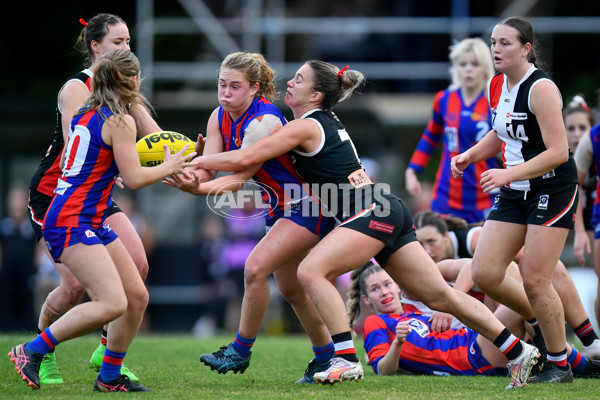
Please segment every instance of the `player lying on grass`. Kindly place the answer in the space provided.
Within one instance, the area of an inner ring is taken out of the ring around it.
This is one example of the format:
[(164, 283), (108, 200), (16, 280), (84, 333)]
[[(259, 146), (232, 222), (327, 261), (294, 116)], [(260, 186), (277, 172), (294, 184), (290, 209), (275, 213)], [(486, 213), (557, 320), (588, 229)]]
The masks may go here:
[[(466, 292), (471, 290), (475, 284), (472, 278), (470, 263), (467, 270), (462, 270), (464, 263), (456, 259), (472, 257), (483, 227), (468, 224), (464, 219), (447, 215), (443, 216), (433, 211), (428, 210), (419, 212), (414, 215), (417, 238), (431, 257), (436, 261), (445, 279), (450, 282), (454, 282), (461, 276), (454, 288)], [(600, 360), (600, 341), (589, 319), (576, 287), (563, 262), (559, 260), (553, 272), (552, 284), (559, 296), (564, 309), (565, 321), (582, 342), (581, 353), (588, 358)], [(522, 290), (520, 308), (513, 308), (536, 327), (535, 341), (538, 348), (542, 348), (544, 344), (541, 332), (537, 327), (532, 309)], [(518, 266), (523, 250), (522, 248), (507, 270), (508, 278), (522, 287), (522, 279)], [(489, 296), (485, 296), (481, 290), (477, 289), (477, 293), (487, 306), (495, 302)]]
[[(366, 318), (364, 326), (364, 347), (367, 353), (368, 362), (376, 374), (389, 375), (401, 372), (417, 374), (446, 375), (489, 375), (506, 376), (507, 372), (506, 365), (508, 361), (502, 352), (490, 341), (468, 328), (448, 329), (441, 333), (433, 330), (429, 316), (423, 314), (415, 309), (411, 311), (404, 310), (400, 298), (400, 288), (381, 267), (372, 263), (368, 264), (352, 272), (348, 303), (350, 320), (354, 322), (362, 303), (370, 307), (374, 313)], [(587, 359), (571, 346), (567, 346), (569, 351), (568, 360), (576, 377), (589, 378), (600, 378), (600, 362)], [(519, 337), (523, 338), (527, 336), (523, 318), (505, 306), (499, 305), (494, 314), (508, 328)]]

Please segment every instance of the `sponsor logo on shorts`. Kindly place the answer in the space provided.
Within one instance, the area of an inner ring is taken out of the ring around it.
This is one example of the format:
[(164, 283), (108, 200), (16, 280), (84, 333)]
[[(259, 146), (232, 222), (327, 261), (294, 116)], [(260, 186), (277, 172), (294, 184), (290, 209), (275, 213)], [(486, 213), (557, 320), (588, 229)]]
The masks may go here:
[(87, 230), (84, 232), (86, 237), (90, 238), (92, 237), (96, 237), (96, 235), (93, 231), (89, 230)]
[(546, 210), (548, 209), (549, 195), (540, 195), (538, 205), (538, 209), (542, 210)]
[(385, 233), (392, 234), (396, 226), (388, 224), (372, 220), (372, 221), (369, 222), (369, 228), (372, 229), (380, 231)]
[(495, 197), (493, 206), (491, 207), (490, 211), (497, 210), (498, 210), (499, 207), (500, 197), (499, 195)]
[(52, 250), (52, 247), (49, 241), (46, 240), (45, 242), (47, 246), (50, 251)]
[(109, 232), (112, 231), (112, 226), (111, 228), (110, 224), (106, 223), (104, 225), (103, 223), (103, 228), (107, 231)]
[(552, 170), (542, 176), (542, 179), (546, 179), (551, 178), (555, 176), (555, 172), (556, 171)]

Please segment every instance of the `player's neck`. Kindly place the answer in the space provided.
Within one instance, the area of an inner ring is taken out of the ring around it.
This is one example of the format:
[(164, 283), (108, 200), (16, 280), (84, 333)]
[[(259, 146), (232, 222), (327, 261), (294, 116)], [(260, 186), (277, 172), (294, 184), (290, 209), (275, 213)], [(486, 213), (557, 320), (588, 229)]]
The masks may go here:
[(470, 106), (481, 94), (483, 90), (483, 86), (477, 85), (479, 86), (469, 87), (462, 87), (461, 90), (463, 101), (466, 106)]

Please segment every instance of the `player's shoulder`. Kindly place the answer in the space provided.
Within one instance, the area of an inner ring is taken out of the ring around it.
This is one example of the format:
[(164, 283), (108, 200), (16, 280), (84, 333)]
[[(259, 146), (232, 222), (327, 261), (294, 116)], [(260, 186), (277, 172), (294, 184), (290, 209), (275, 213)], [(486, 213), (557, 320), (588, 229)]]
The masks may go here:
[(436, 103), (438, 103), (444, 99), (444, 98), (448, 97), (451, 91), (451, 89), (447, 88), (439, 91), (435, 94), (433, 102)]

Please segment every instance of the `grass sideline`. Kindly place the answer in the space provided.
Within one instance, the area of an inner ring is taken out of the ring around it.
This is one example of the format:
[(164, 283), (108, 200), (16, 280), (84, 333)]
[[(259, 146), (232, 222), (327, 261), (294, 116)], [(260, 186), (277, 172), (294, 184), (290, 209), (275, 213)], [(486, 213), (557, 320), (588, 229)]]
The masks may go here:
[[(532, 385), (514, 390), (504, 390), (510, 378), (486, 377), (399, 376), (385, 377), (376, 376), (367, 366), (364, 382), (345, 382), (332, 385), (294, 385), (295, 380), (302, 376), (307, 363), (312, 357), (310, 342), (304, 336), (259, 336), (254, 348), (251, 364), (244, 374), (219, 375), (199, 362), (199, 354), (214, 351), (231, 340), (232, 335), (207, 339), (200, 339), (187, 335), (152, 334), (138, 336), (129, 350), (125, 364), (141, 378), (141, 383), (153, 389), (151, 393), (126, 394), (127, 398), (166, 399), (333, 399), (359, 398), (428, 400), (433, 399), (600, 399), (600, 380), (577, 379), (571, 385)], [(7, 354), (12, 346), (32, 339), (34, 335), (0, 335), (0, 349), (4, 358), (0, 365), (0, 399), (36, 398), (41, 399), (83, 399), (114, 395), (91, 392), (95, 373), (88, 368), (88, 361), (99, 340), (99, 334), (93, 334), (61, 344), (57, 350), (57, 358), (65, 385), (45, 385), (38, 391), (34, 391), (22, 382)], [(359, 354), (363, 354), (361, 339), (355, 339)]]

